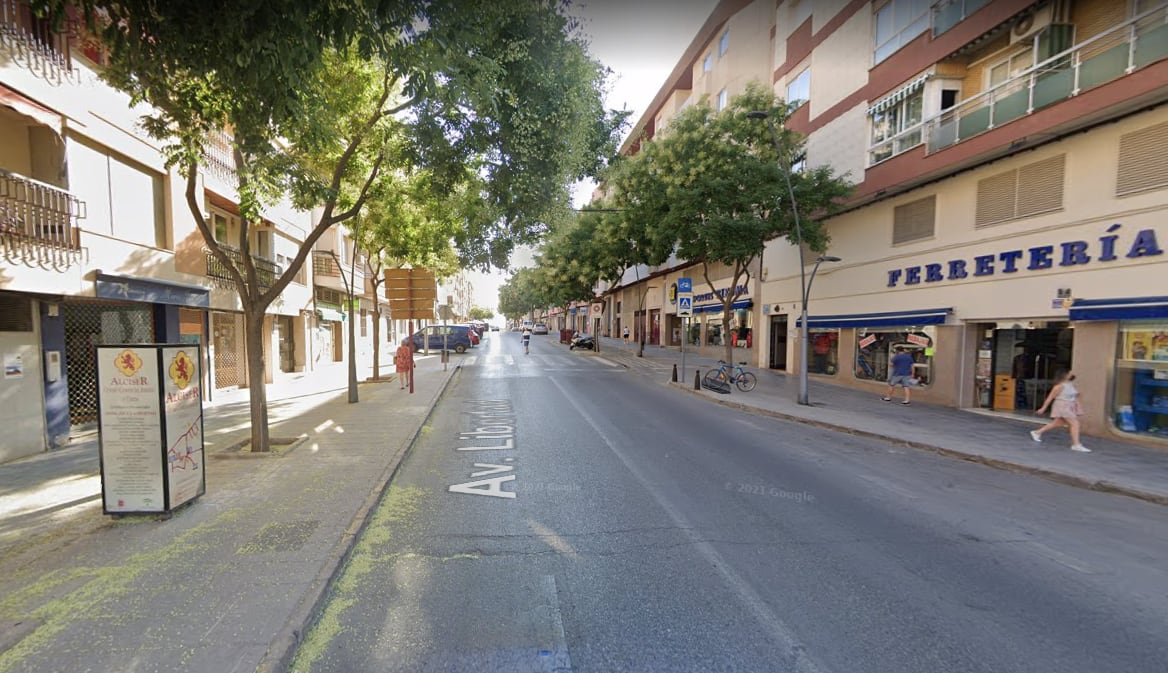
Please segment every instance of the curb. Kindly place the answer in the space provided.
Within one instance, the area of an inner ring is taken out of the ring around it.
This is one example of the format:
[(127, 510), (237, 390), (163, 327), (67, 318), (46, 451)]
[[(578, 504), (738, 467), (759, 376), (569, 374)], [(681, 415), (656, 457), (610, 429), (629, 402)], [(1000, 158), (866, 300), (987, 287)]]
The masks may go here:
[(1168, 495), (1149, 492), (1101, 480), (1097, 481), (1020, 463), (968, 453), (931, 444), (896, 437), (776, 411), (769, 410), (713, 397), (685, 387), (682, 383), (669, 382), (669, 386), (678, 386), (685, 392), (710, 400), (717, 404), (759, 415), (780, 419), (869, 439), (873, 439), (969, 462), (980, 464), (1000, 470), (1033, 475), (1058, 483), (1088, 490), (1121, 495), (1163, 506), (1168, 506)]
[(288, 670), (295, 651), (301, 642), (304, 631), (312, 625), (326, 599), (331, 588), (343, 572), (355, 543), (366, 527), (378, 502), (383, 498), (392, 480), (434, 413), (437, 404), (445, 394), (456, 375), (461, 374), (461, 365), (456, 365), (453, 371), (430, 401), (430, 408), (420, 423), (389, 463), (372, 491), (368, 495), (338, 542), (329, 558), (319, 571), (309, 592), (303, 596), (296, 609), (270, 643), (266, 652), (256, 668), (256, 673), (275, 673)]

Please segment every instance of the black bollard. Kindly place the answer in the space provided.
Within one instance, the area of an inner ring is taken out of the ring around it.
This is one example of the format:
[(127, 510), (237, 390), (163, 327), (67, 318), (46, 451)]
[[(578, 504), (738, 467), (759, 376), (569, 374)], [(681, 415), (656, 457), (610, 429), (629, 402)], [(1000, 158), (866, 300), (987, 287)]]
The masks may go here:
[(671, 381), (674, 382), (678, 382), (678, 377), (677, 366), (675, 362), (673, 365), (672, 377)]
[(701, 390), (700, 381), (700, 370), (695, 370), (695, 375), (694, 390)]

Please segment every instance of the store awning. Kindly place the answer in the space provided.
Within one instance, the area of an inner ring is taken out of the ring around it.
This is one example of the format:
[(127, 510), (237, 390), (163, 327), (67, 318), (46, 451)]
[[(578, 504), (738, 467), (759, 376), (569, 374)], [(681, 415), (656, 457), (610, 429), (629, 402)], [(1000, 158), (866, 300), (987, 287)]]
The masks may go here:
[(0, 106), (9, 107), (18, 113), (54, 130), (58, 135), (62, 133), (63, 125), (63, 117), (58, 113), (29, 99), (16, 91), (0, 84)]
[(320, 319), (324, 321), (340, 322), (345, 320), (345, 315), (340, 311), (334, 309), (321, 307), (318, 306), (317, 310), (320, 315)]
[(869, 107), (867, 113), (869, 116), (889, 108), (904, 100), (922, 87), (931, 75), (927, 73), (917, 78)]
[(95, 277), (95, 295), (100, 298), (194, 307), (210, 308), (209, 288), (151, 278), (143, 278), (110, 274), (97, 270)]
[[(809, 327), (816, 328), (850, 328), (873, 327), (918, 326), (923, 325), (942, 324), (946, 321), (946, 317), (952, 312), (952, 308), (937, 308), (907, 311), (813, 316), (809, 316)], [(796, 320), (797, 326), (801, 326), (801, 320)]]
[[(724, 307), (722, 302), (705, 304), (693, 308), (693, 313), (712, 313), (721, 312)], [(747, 309), (753, 308), (753, 300), (749, 298), (735, 301), (731, 306), (732, 310)]]
[(1145, 297), (1083, 300), (1077, 298), (1070, 308), (1069, 315), (1071, 321), (1107, 320), (1122, 320), (1168, 318), (1168, 297)]

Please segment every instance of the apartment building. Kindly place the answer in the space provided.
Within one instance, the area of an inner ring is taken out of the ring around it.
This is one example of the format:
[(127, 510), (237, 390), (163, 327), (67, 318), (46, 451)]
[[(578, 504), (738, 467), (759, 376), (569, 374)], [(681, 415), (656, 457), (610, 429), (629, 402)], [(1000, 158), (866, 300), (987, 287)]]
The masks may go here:
[[(1164, 253), (1168, 189), (1168, 3), (1152, 0), (891, 0), (874, 2), (783, 0), (771, 7), (770, 81), (778, 94), (804, 102), (788, 124), (807, 136), (807, 165), (831, 165), (856, 183), (855, 193), (844, 212), (827, 221), (834, 263), (804, 256), (805, 272), (817, 271), (809, 292), (810, 371), (822, 381), (882, 393), (891, 351), (900, 345), (912, 353), (921, 387), (914, 399), (991, 413), (1030, 415), (1041, 405), (1059, 369), (1074, 369), (1085, 403), (1084, 429), (1093, 434), (1116, 433), (1160, 447), (1168, 436), (1168, 265)], [(752, 360), (759, 366), (796, 372), (801, 292), (799, 250), (778, 241), (767, 249), (759, 269)], [(723, 2), (694, 44), (708, 45), (747, 3)], [(685, 82), (675, 77), (661, 89), (672, 93)], [(663, 288), (678, 269), (661, 269)], [(687, 51), (689, 71), (701, 60)]]
[[(201, 349), (204, 395), (211, 400), (223, 390), (249, 386), (241, 305), (226, 269), (209, 253), (186, 203), (184, 178), (168, 171), (159, 143), (149, 137), (137, 122), (144, 110), (131, 108), (127, 97), (99, 81), (100, 54), (77, 41), (77, 27), (67, 25), (60, 34), (36, 18), (22, 0), (0, 0), (0, 355), (5, 365), (0, 387), (1, 462), (43, 451), (97, 427), (97, 386), (93, 346), (122, 343), (188, 343)], [(265, 320), (265, 382), (315, 369), (318, 359), (338, 360), (336, 313), (316, 297), (311, 263), (306, 265), (271, 307)], [(213, 233), (230, 257), (241, 255), (241, 228), (228, 135), (220, 134), (211, 139), (197, 191)], [(314, 221), (311, 214), (277, 203), (248, 232), (251, 253), (262, 282), (275, 282), (297, 252)], [(331, 288), (328, 275), (320, 282)]]

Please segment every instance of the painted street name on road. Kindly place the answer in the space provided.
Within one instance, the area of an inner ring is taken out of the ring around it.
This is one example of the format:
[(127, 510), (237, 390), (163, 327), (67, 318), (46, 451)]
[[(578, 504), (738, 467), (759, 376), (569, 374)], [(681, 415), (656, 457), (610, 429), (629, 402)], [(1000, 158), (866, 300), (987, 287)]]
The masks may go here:
[[(515, 416), (509, 400), (473, 400), (468, 403), (474, 405), (474, 410), (466, 413), (470, 418), (473, 429), (459, 433), (458, 442), (473, 442), (469, 446), (458, 446), (454, 449), (460, 452), (515, 451)], [(469, 474), (471, 478), (489, 477), (449, 486), (448, 492), (512, 499), (516, 498), (516, 492), (503, 490), (502, 485), (518, 478), (513, 474), (505, 474), (513, 471), (514, 457), (505, 457), (494, 463), (473, 462), (472, 467), (477, 469)]]

